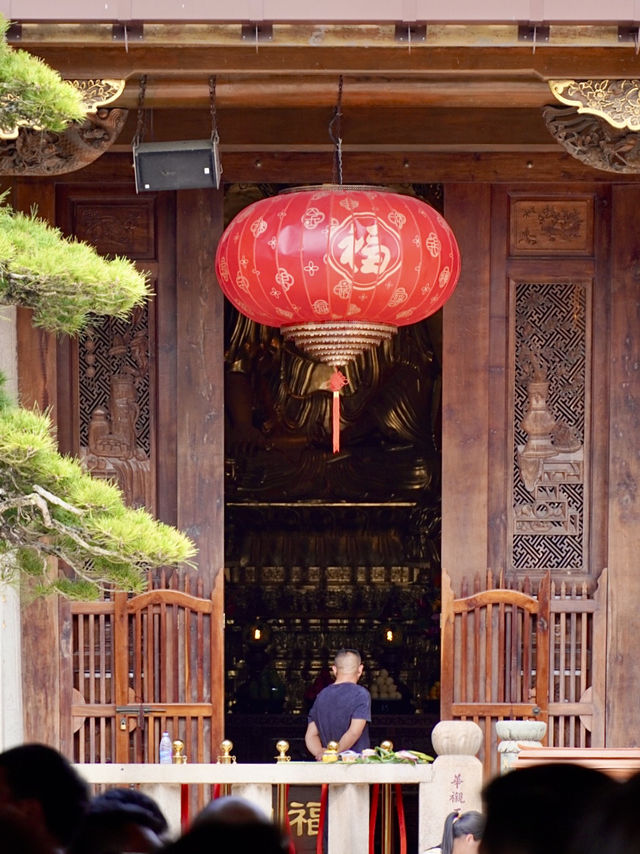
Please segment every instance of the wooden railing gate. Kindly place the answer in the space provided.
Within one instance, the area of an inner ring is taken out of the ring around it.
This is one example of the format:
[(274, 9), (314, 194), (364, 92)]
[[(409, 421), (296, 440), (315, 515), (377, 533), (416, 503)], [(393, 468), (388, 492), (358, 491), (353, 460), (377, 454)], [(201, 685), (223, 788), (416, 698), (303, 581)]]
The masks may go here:
[(223, 720), (222, 709), (214, 708), (211, 692), (212, 677), (217, 678), (223, 666), (222, 635), (213, 598), (200, 598), (178, 590), (156, 589), (131, 598), (119, 593), (108, 601), (72, 604), (74, 676), (74, 700), (71, 711), (74, 723), (74, 760), (80, 762), (158, 762), (158, 745), (162, 731), (168, 731), (172, 739), (182, 739), (189, 762), (209, 762), (217, 751)]
[(479, 724), (484, 734), (481, 756), (487, 778), (497, 772), (498, 760), (495, 721), (508, 718), (533, 718), (546, 721), (548, 725), (545, 743), (562, 747), (604, 746), (604, 699), (606, 624), (606, 569), (601, 575), (594, 594), (590, 596), (586, 584), (553, 583), (548, 573), (541, 579), (535, 596), (531, 591), (528, 579), (523, 582), (523, 590), (495, 586), (489, 573), (486, 588), (456, 599), (448, 575), (443, 571), (441, 633), (441, 719), (469, 719)]

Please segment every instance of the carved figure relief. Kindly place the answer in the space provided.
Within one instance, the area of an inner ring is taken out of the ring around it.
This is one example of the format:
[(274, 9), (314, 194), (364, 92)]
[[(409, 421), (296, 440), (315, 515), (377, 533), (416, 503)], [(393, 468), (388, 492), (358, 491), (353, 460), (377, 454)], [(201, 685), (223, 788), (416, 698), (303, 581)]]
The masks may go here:
[(73, 200), (74, 232), (77, 237), (93, 245), (101, 254), (116, 255), (122, 252), (122, 247), (126, 245), (128, 254), (138, 260), (154, 258), (156, 252), (154, 222), (155, 211), (153, 198), (120, 199), (114, 198), (110, 203), (106, 200), (99, 201), (94, 198), (85, 198), (80, 194)]
[(562, 483), (583, 483), (584, 450), (579, 438), (571, 426), (554, 418), (547, 405), (549, 383), (544, 379), (532, 379), (528, 385), (528, 408), (520, 426), (528, 435), (526, 444), (518, 447), (517, 451), (521, 477), (527, 490), (534, 496), (532, 502), (516, 504), (514, 508), (515, 523), (514, 528), (516, 534), (530, 535), (535, 534), (577, 536), (580, 532), (580, 512), (562, 490)]
[(585, 416), (588, 409), (588, 381), (589, 369), (586, 346), (589, 311), (587, 288), (581, 283), (531, 283), (517, 282), (515, 286), (514, 467), (512, 533), (512, 563), (514, 569), (547, 569), (582, 570), (586, 561), (585, 549), (587, 522), (584, 503), (585, 464)]
[(148, 385), (149, 345), (146, 309), (138, 307), (129, 322), (109, 320), (104, 326), (89, 328), (80, 344), (80, 395), (87, 405), (81, 404), (81, 456), (88, 470), (95, 476), (115, 481), (123, 491), (128, 504), (152, 509), (154, 504), (151, 473), (149, 441)]

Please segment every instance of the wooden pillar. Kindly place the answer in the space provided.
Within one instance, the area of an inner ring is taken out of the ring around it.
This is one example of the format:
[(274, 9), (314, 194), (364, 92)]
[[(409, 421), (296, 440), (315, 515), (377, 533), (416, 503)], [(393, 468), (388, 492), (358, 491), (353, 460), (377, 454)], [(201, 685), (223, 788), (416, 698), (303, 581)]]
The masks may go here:
[[(23, 738), (23, 721), (20, 611), (19, 593), (15, 585), (0, 583), (0, 752), (21, 742)], [(3, 306), (0, 310), (0, 369), (6, 381), (5, 390), (13, 401), (17, 398), (17, 358), (16, 309), (11, 306)]]
[(177, 278), (176, 314), (177, 356), (175, 401), (177, 420), (177, 525), (194, 540), (198, 548), (197, 563), (206, 594), (213, 594), (216, 619), (219, 629), (218, 644), (212, 664), (211, 683), (212, 703), (219, 714), (211, 732), (214, 750), (223, 738), (224, 704), (224, 673), (223, 660), (224, 638), (223, 614), (224, 514), (224, 405), (223, 390), (224, 368), (223, 350), (224, 312), (223, 296), (215, 277), (214, 266), (215, 250), (223, 228), (223, 191), (201, 190), (178, 191), (176, 212)]
[[(60, 611), (57, 597), (48, 597), (24, 606), (22, 610), (22, 656), (23, 678), (24, 734), (25, 741), (35, 740), (60, 748), (66, 739), (62, 738), (60, 711), (63, 707), (62, 695), (68, 680), (60, 678), (64, 655), (64, 644), (60, 644)], [(18, 390), (20, 405), (29, 408), (36, 406), (42, 411), (48, 410), (55, 425), (57, 406), (57, 357), (55, 336), (34, 326), (30, 310), (20, 308), (17, 312)], [(15, 209), (27, 213), (35, 206), (39, 217), (53, 223), (55, 219), (54, 188), (52, 183), (42, 181), (16, 180), (12, 201)], [(69, 717), (69, 739), (71, 722)]]
[(483, 184), (451, 184), (445, 188), (445, 216), (454, 231), (460, 247), (462, 262), (462, 272), (457, 288), (443, 310), (443, 419), (442, 504), (442, 566), (449, 575), (455, 592), (463, 576), (471, 577), (478, 572), (484, 577), (487, 565), (488, 537), (488, 433), (489, 404), (488, 389), (490, 326), (490, 211), (491, 187)]
[(637, 211), (640, 204), (640, 187), (628, 185), (613, 187), (613, 218), (610, 311), (609, 523), (608, 542), (608, 626), (605, 739), (606, 747), (640, 746), (640, 733), (637, 726), (637, 686), (640, 679), (640, 575), (637, 564), (640, 545), (640, 237), (637, 227)]

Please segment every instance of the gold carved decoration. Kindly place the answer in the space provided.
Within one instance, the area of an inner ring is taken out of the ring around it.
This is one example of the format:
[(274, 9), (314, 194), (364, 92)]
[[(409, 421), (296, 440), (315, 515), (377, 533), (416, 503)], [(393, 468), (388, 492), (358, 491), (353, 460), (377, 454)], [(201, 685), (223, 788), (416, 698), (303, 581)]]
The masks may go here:
[(107, 106), (119, 98), (124, 90), (126, 80), (122, 79), (74, 79), (66, 81), (80, 91), (87, 106), (91, 112), (95, 112), (98, 108)]
[(546, 106), (543, 111), (543, 118), (550, 133), (569, 154), (587, 165), (596, 169), (612, 172), (631, 174), (640, 172), (640, 133), (624, 129), (615, 128), (605, 120), (597, 116), (580, 114), (574, 107), (560, 107)]
[(128, 114), (127, 110), (99, 108), (96, 113), (90, 113), (82, 124), (73, 124), (61, 133), (22, 128), (16, 138), (0, 140), (0, 175), (43, 176), (67, 173), (83, 168), (107, 151), (121, 132)]
[[(77, 79), (64, 81), (80, 92), (90, 114), (112, 103), (118, 99), (124, 90), (126, 81), (122, 79)], [(43, 127), (16, 118), (20, 113), (21, 96), (12, 91), (3, 91), (0, 100), (2, 107), (2, 120), (7, 123), (0, 125), (0, 139), (13, 140), (26, 131), (31, 130), (39, 132), (43, 131)]]
[[(20, 119), (16, 117), (19, 113), (21, 100), (19, 95), (10, 91), (5, 91), (0, 94), (0, 139), (15, 139), (23, 126)], [(26, 122), (26, 118), (22, 120)]]
[[(84, 122), (71, 124), (63, 131), (59, 133), (38, 128), (22, 127), (10, 129), (0, 129), (0, 175), (39, 176), (61, 174), (81, 169), (95, 160), (111, 146), (121, 131), (127, 116), (127, 110), (105, 108), (116, 100), (124, 91), (125, 79), (87, 79), (66, 81), (80, 91), (89, 111)], [(5, 94), (4, 101), (9, 100), (13, 96)]]
[(579, 113), (585, 113), (602, 118), (615, 128), (640, 131), (640, 79), (614, 79), (612, 80), (550, 80), (549, 85), (554, 96), (562, 103), (576, 108)]

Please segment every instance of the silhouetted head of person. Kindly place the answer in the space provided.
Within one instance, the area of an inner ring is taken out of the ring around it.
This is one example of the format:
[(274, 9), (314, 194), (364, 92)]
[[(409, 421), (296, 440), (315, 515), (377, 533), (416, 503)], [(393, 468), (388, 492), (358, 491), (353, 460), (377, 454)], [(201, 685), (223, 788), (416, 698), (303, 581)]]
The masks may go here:
[(600, 799), (606, 796), (618, 784), (604, 773), (581, 765), (550, 762), (528, 768), (521, 768), (490, 780), (483, 792), (484, 810), (486, 821), (479, 854), (565, 854), (583, 823)]
[(125, 852), (136, 852), (136, 854), (151, 854), (160, 850), (163, 844), (158, 834), (148, 825), (149, 813), (135, 806), (124, 806), (107, 807), (90, 813), (84, 819), (68, 850), (68, 854), (125, 854)]
[(219, 854), (240, 854), (240, 852), (256, 852), (256, 854), (287, 854), (289, 846), (283, 835), (276, 826), (270, 823), (256, 822), (245, 823), (205, 822), (193, 827), (175, 842), (163, 849), (163, 854), (205, 854), (209, 852)]
[(116, 787), (108, 790), (93, 798), (89, 807), (89, 814), (99, 813), (103, 811), (120, 809), (131, 812), (138, 822), (149, 828), (162, 839), (168, 832), (168, 823), (162, 811), (154, 799), (137, 789)]
[(640, 773), (610, 790), (592, 809), (581, 828), (577, 830), (573, 843), (568, 854), (625, 854), (635, 854), (640, 851), (640, 822), (638, 816), (640, 800)]
[(213, 800), (195, 817), (193, 824), (193, 828), (206, 824), (223, 824), (227, 825), (250, 824), (270, 824), (270, 819), (257, 805), (244, 798), (236, 796), (224, 796)]
[(480, 854), (566, 854), (579, 829), (601, 799), (619, 784), (603, 773), (594, 769), (570, 763), (549, 763), (511, 771), (489, 782), (483, 792), (484, 809), (486, 822), (480, 846)]
[(52, 845), (47, 843), (40, 833), (35, 830), (27, 818), (12, 808), (2, 806), (0, 810), (0, 850), (5, 854), (51, 854)]
[(475, 854), (478, 850), (484, 829), (485, 821), (483, 814), (477, 811), (470, 810), (466, 812), (455, 811), (449, 814), (445, 821), (441, 846), (441, 854)]
[(54, 847), (65, 847), (69, 843), (87, 810), (89, 798), (87, 785), (64, 756), (52, 748), (42, 744), (24, 744), (0, 753), (0, 805), (13, 810), (25, 817), (32, 828), (44, 838), (50, 840)]
[(166, 849), (165, 854), (201, 854), (208, 851), (225, 852), (260, 852), (260, 854), (285, 854), (288, 850), (288, 842), (280, 830), (259, 807), (244, 798), (233, 796), (226, 796), (211, 801), (199, 814), (194, 821), (191, 829), (178, 840)]

